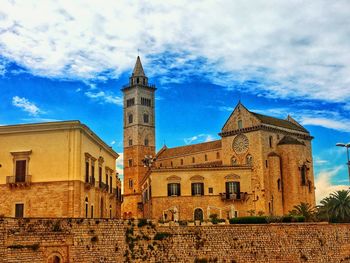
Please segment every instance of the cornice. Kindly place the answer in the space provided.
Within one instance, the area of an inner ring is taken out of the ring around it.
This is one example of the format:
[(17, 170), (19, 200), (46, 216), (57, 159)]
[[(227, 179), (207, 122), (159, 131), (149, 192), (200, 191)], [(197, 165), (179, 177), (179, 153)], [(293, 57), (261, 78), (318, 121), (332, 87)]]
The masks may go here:
[(167, 172), (186, 171), (199, 171), (218, 170), (252, 170), (252, 166), (218, 166), (216, 167), (184, 167), (166, 168), (152, 168), (151, 172)]
[(228, 131), (219, 133), (219, 136), (224, 137), (226, 137), (243, 133), (247, 133), (256, 131), (260, 130), (278, 132), (287, 135), (292, 135), (302, 139), (308, 140), (312, 140), (314, 137), (308, 134), (309, 133), (300, 132), (292, 130), (282, 128), (263, 124), (255, 126), (246, 128), (245, 128)]
[(54, 131), (67, 130), (78, 129), (85, 133), (85, 134), (109, 153), (114, 157), (117, 158), (119, 157), (118, 153), (117, 153), (101, 139), (87, 126), (79, 121), (74, 120), (72, 121), (48, 122), (41, 123), (21, 124), (16, 125), (0, 126), (0, 135), (13, 134), (18, 134), (32, 132), (41, 132)]

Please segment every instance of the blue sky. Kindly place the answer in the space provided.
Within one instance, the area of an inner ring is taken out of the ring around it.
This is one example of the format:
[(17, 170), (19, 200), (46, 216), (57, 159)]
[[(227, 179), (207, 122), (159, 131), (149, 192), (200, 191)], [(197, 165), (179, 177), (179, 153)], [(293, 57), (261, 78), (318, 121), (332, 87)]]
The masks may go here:
[(350, 26), (350, 1), (315, 1), (304, 3), (300, 1), (202, 1), (198, 2), (176, 1), (156, 1), (131, 4), (126, 1), (77, 1), (68, 2), (46, 1), (1, 1), (0, 7), (0, 125), (8, 124), (77, 119), (86, 124), (118, 152), (122, 153), (122, 101), (121, 86), (127, 83), (139, 50), (146, 74), (158, 88), (156, 98), (157, 146), (159, 150), (165, 142), (169, 147), (217, 139), (222, 126), (239, 99), (249, 110), (277, 117), (284, 118), (289, 114), (303, 124), (315, 138), (313, 142), (314, 165), (318, 200), (336, 189), (346, 188), (349, 183), (347, 174), (345, 149), (335, 147), (336, 142), (350, 142)]

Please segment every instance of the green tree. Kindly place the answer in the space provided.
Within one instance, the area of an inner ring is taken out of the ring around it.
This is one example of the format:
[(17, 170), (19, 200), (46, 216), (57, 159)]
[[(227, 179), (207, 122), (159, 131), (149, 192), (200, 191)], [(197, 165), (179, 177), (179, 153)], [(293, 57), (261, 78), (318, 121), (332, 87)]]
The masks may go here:
[(294, 209), (288, 213), (293, 216), (304, 216), (306, 221), (314, 221), (315, 219), (316, 211), (315, 207), (314, 207), (308, 203), (302, 202), (300, 204), (293, 207)]
[(321, 219), (326, 219), (332, 222), (350, 222), (350, 190), (341, 190), (333, 193), (328, 197), (325, 198), (321, 201), (321, 205), (319, 206), (319, 210), (318, 214)]

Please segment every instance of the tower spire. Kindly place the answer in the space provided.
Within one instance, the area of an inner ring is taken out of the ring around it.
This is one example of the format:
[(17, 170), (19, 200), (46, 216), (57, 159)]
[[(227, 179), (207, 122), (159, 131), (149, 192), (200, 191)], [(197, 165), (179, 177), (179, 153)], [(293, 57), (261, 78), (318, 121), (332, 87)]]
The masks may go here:
[(138, 76), (138, 77), (142, 76), (140, 77), (145, 77), (145, 75), (142, 65), (141, 61), (139, 56), (137, 56), (137, 58), (134, 69), (132, 75), (134, 77)]

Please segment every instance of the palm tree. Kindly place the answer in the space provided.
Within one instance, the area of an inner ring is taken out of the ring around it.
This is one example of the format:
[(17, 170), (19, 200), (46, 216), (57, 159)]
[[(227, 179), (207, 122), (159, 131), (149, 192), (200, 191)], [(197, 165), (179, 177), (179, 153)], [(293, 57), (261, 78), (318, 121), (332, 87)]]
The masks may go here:
[(326, 197), (320, 201), (320, 205), (318, 206), (317, 207), (317, 218), (322, 221), (324, 220), (326, 221), (330, 221), (331, 217), (330, 211), (331, 197)]
[(304, 216), (306, 221), (314, 221), (316, 211), (314, 207), (308, 203), (302, 202), (300, 204), (293, 207), (294, 209), (288, 213), (291, 215), (298, 216)]
[(328, 221), (335, 222), (350, 222), (350, 190), (341, 190), (333, 193), (328, 197), (324, 198), (321, 202), (321, 204), (318, 208), (318, 217), (321, 219), (327, 219)]

